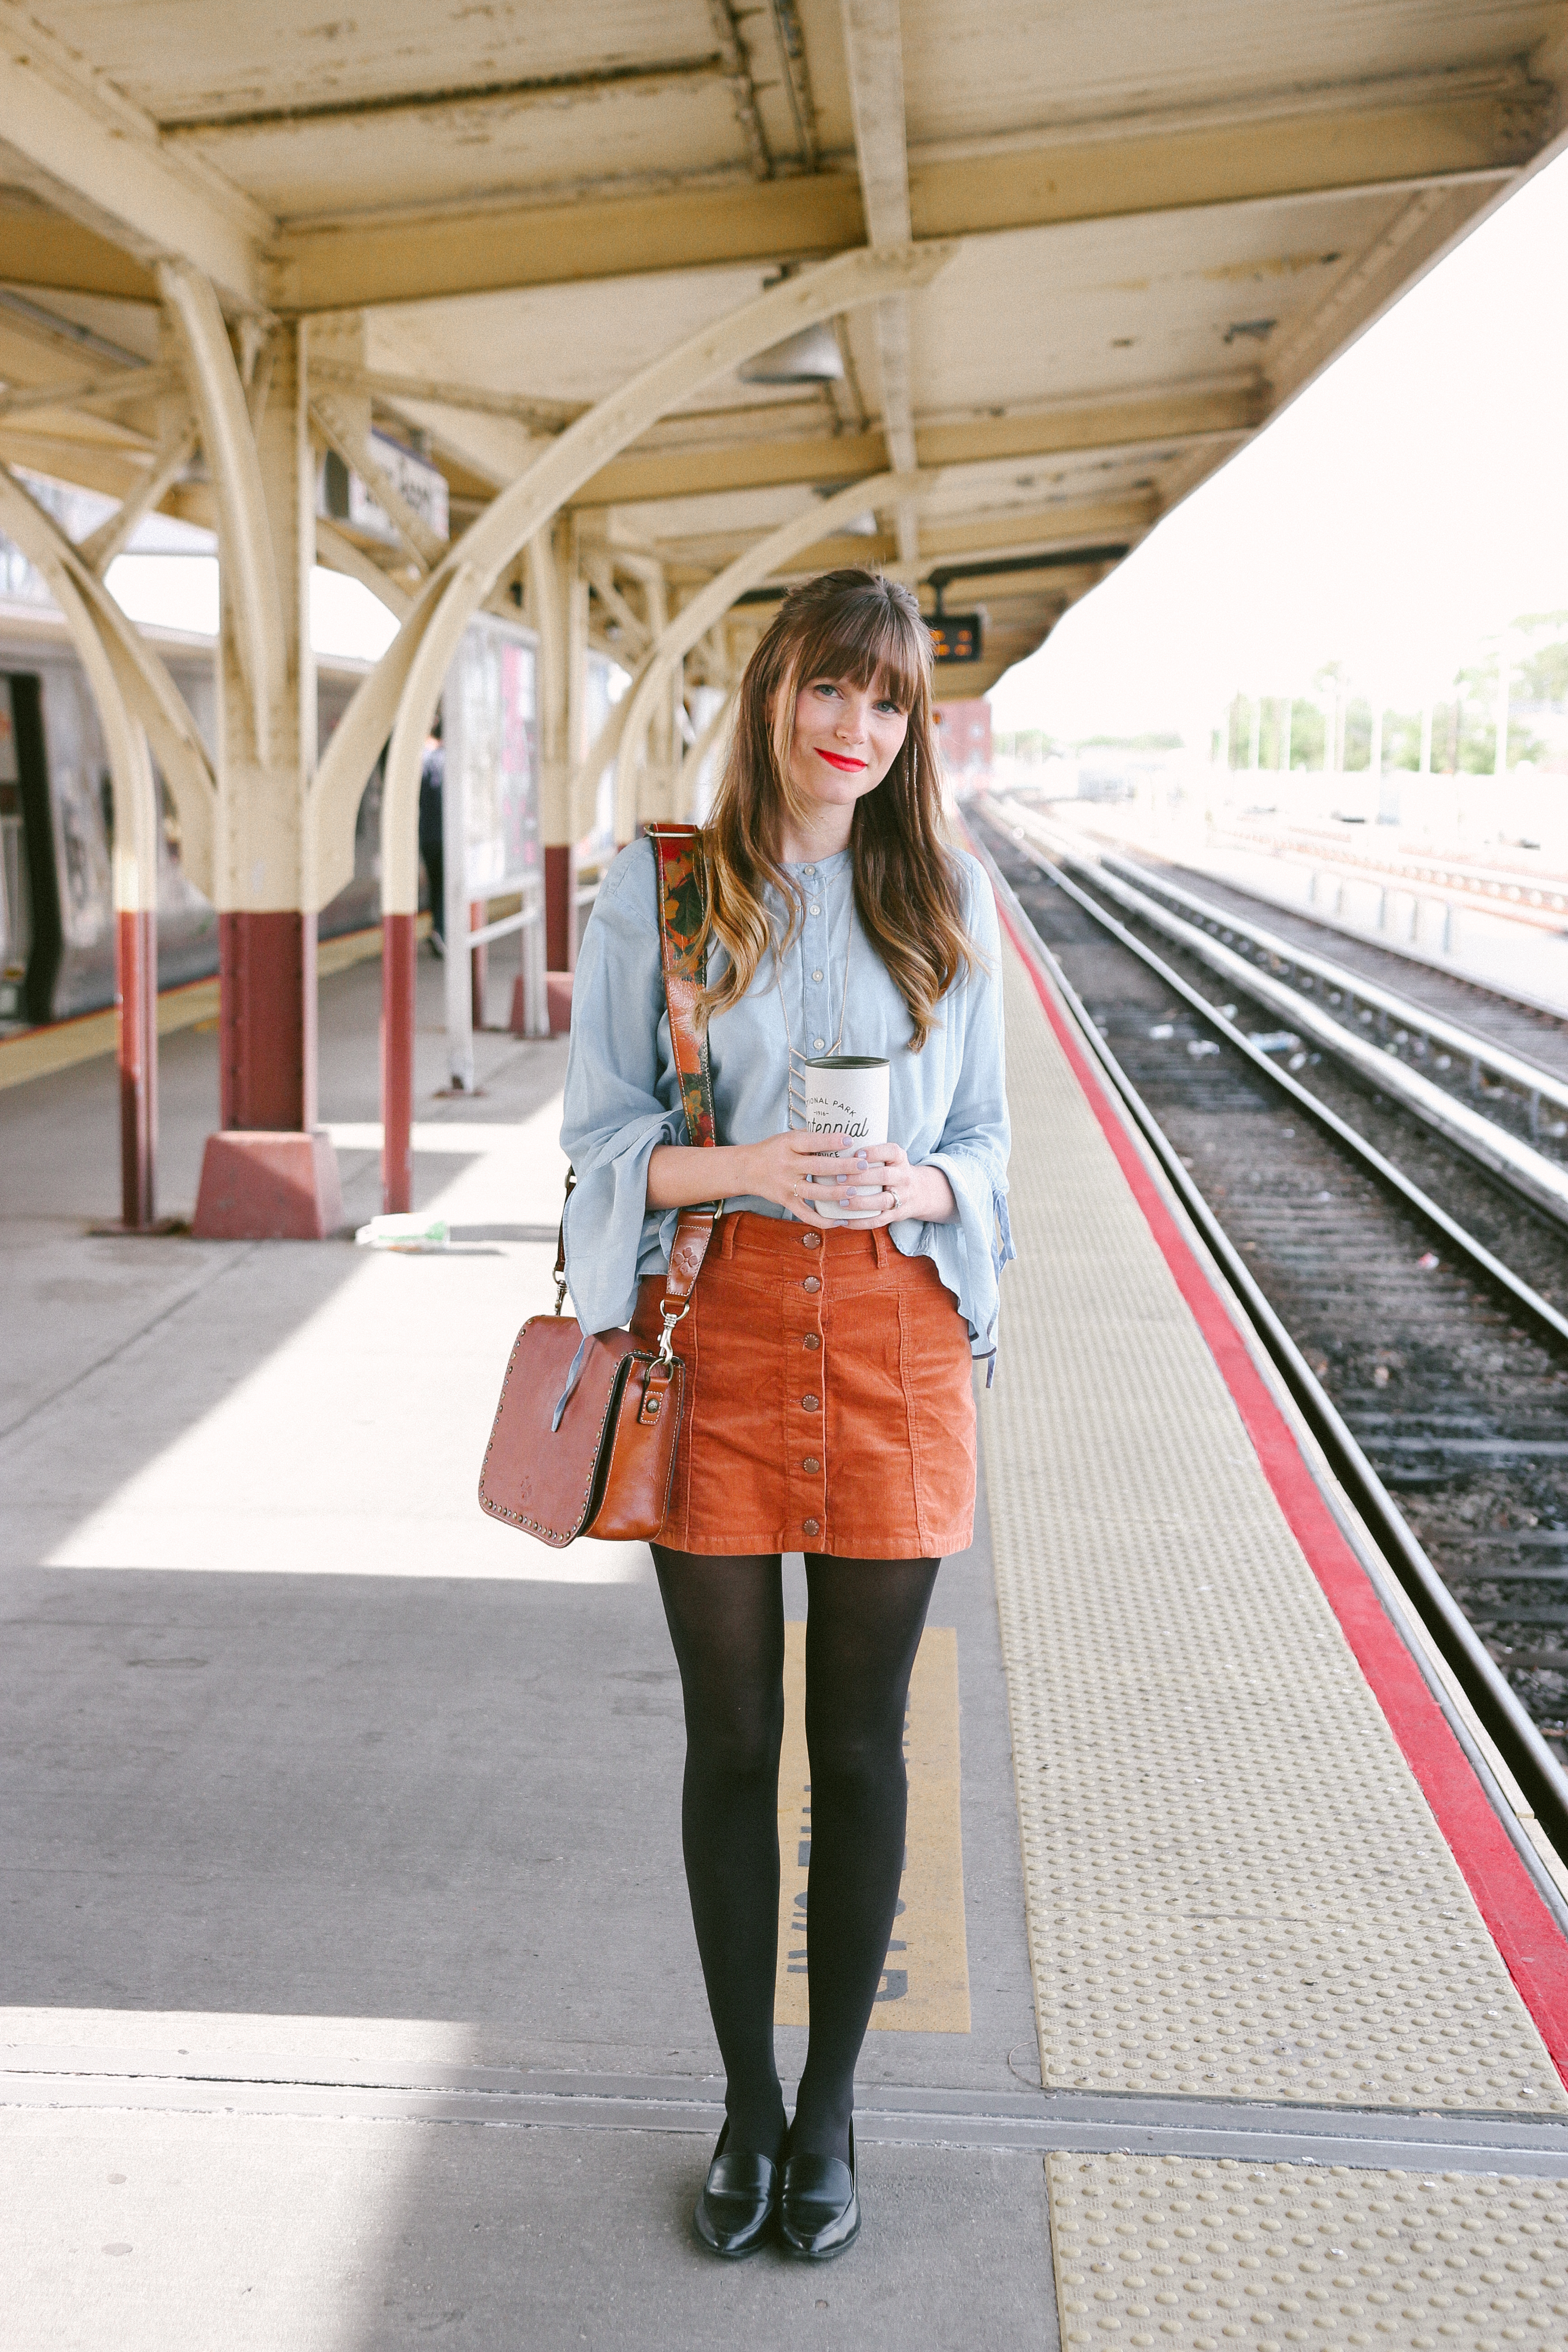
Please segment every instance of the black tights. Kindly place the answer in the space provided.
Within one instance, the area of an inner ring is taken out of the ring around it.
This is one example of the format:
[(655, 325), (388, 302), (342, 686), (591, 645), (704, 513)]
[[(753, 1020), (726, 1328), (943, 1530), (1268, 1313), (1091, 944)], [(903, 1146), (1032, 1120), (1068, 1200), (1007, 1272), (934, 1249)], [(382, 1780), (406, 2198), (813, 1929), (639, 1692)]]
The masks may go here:
[[(907, 1801), (903, 1731), (909, 1682), (939, 1563), (936, 1559), (847, 1559), (807, 1554), (806, 1732), (811, 1774), (812, 1834), (807, 1900), (810, 2035), (790, 2144), (795, 2150), (846, 2158), (856, 2064), (886, 1958), (902, 1873)], [(779, 1556), (701, 1557), (653, 1546), (653, 1554), (683, 1686), (688, 1745), (682, 1806), (683, 1846), (694, 1924), (712, 2019), (726, 2073), (731, 2147), (774, 2156), (785, 2126), (773, 2032), (779, 1891), (777, 1786), (783, 1725), (784, 1624)]]

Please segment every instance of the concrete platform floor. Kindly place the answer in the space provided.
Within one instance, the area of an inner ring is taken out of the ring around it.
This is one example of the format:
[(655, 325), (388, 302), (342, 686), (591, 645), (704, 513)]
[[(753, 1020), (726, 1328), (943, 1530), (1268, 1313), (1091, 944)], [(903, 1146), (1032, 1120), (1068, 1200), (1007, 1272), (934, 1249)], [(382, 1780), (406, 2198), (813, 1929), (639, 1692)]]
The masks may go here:
[[(943, 1567), (932, 1622), (956, 1626), (962, 1704), (963, 1860), (973, 2030), (967, 2035), (874, 2032), (862, 2070), (865, 2237), (847, 2261), (820, 2272), (769, 2255), (732, 2271), (699, 2256), (686, 2228), (717, 2122), (718, 2083), (679, 1866), (679, 1695), (646, 1549), (584, 1545), (559, 1556), (482, 1518), (472, 1496), (499, 1375), (518, 1322), (546, 1305), (562, 1166), (554, 1135), (563, 1046), (479, 1039), (482, 1097), (439, 1102), (439, 971), (423, 962), (416, 1197), (448, 1214), (459, 1244), (443, 1255), (91, 1238), (86, 1227), (115, 1209), (113, 1067), (101, 1061), (8, 1092), (0, 1132), (0, 1685), (6, 1732), (0, 1756), (1, 2214), (7, 2347), (148, 2352), (371, 2352), (434, 2339), (467, 2347), (1044, 2346), (1057, 2342), (1042, 2156), (1018, 2148), (911, 2143), (891, 2111), (903, 2103), (1005, 2115), (1039, 2091), (1005, 1696), (987, 1541)], [(322, 1112), (339, 1138), (351, 1217), (374, 1211), (375, 966), (322, 983)], [(163, 1045), (163, 1207), (188, 1210), (216, 1099), (216, 1036), (187, 1032)], [(785, 2071), (798, 2065), (804, 2036), (780, 2032)]]

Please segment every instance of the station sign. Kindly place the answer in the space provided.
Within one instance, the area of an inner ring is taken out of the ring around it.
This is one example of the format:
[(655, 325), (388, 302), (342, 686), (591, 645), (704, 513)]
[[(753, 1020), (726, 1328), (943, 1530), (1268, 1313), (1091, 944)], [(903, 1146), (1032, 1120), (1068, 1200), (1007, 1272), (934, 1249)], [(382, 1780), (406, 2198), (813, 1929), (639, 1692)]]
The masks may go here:
[[(370, 436), (372, 456), (403, 499), (438, 539), (449, 539), (448, 485), (439, 470), (390, 437), (374, 429)], [(318, 479), (317, 512), (326, 519), (348, 524), (354, 530), (390, 545), (401, 545), (400, 533), (364, 482), (346, 466), (334, 449), (324, 454)]]
[(926, 620), (935, 661), (945, 663), (973, 663), (983, 658), (983, 615), (976, 612), (965, 614), (942, 614)]

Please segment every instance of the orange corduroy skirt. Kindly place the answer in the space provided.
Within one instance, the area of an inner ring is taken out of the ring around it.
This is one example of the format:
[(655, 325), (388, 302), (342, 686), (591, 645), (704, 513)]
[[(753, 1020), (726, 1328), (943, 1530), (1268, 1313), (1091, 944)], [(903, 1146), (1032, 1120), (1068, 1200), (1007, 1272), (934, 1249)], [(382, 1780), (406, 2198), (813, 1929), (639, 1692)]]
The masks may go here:
[[(971, 1542), (975, 1491), (974, 1411), (968, 1328), (929, 1257), (901, 1255), (884, 1230), (846, 1229), (820, 1233), (797, 1223), (741, 1212), (720, 1219), (675, 1346), (688, 1370), (669, 1509), (657, 1540), (672, 1549), (706, 1556), (798, 1550), (846, 1558), (931, 1558), (962, 1550)], [(658, 1334), (662, 1279), (643, 1279), (632, 1328), (643, 1337)]]

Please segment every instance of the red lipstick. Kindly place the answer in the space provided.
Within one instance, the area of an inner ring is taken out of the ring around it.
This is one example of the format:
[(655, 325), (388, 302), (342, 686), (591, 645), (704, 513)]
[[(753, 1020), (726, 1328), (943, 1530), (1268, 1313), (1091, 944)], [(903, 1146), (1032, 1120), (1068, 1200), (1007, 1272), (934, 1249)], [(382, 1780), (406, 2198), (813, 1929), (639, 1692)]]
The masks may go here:
[(830, 765), (844, 772), (851, 772), (864, 769), (868, 762), (862, 760), (828, 751), (818, 747), (818, 755)]

